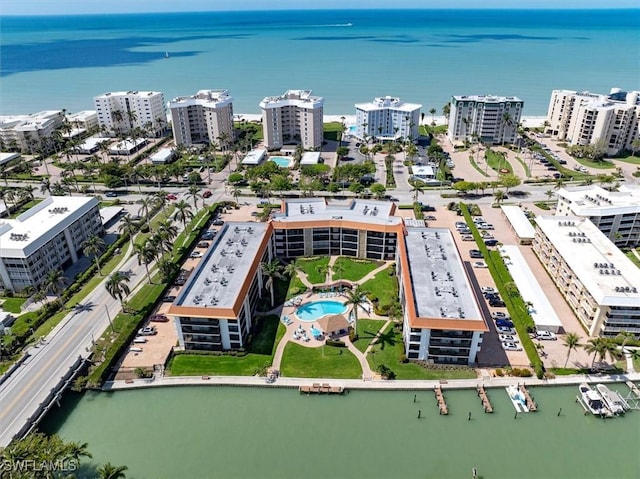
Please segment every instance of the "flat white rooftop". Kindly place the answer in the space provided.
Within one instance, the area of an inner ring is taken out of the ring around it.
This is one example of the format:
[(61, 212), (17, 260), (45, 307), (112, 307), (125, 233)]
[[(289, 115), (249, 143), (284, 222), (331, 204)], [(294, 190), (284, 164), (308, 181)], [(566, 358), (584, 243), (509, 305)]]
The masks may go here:
[(249, 276), (253, 274), (251, 266), (254, 261), (262, 243), (267, 230), (267, 223), (243, 222), (230, 222), (225, 225), (216, 237), (179, 295), (174, 304), (178, 306), (231, 309), (237, 301), (242, 285)]
[(574, 214), (581, 216), (598, 216), (631, 213), (640, 211), (640, 186), (636, 185), (623, 185), (619, 187), (618, 191), (609, 191), (596, 185), (584, 186), (565, 188), (559, 189), (558, 196), (571, 203), (570, 207)]
[(14, 219), (0, 220), (0, 257), (21, 258), (27, 257), (40, 248), (48, 241), (94, 207), (99, 205), (98, 199), (91, 197), (52, 196), (47, 198), (21, 215)]
[(514, 96), (507, 96), (485, 95), (454, 95), (453, 98), (459, 101), (469, 101), (489, 103), (515, 102), (519, 102), (523, 101), (518, 97)]
[(81, 152), (85, 151), (88, 152), (92, 152), (99, 148), (100, 143), (106, 142), (110, 143), (114, 140), (110, 138), (91, 137), (86, 139), (83, 143), (77, 146), (77, 151)]
[(140, 146), (146, 144), (147, 140), (143, 138), (136, 138), (135, 140), (131, 139), (127, 139), (123, 141), (117, 143), (110, 146), (109, 151), (115, 154), (119, 154), (122, 152), (131, 152)]
[(407, 228), (407, 233), (405, 237), (410, 276), (417, 316), (423, 318), (461, 319), (484, 322), (450, 230), (445, 228)]
[(20, 157), (20, 153), (10, 152), (0, 152), (0, 165), (1, 165), (8, 162), (12, 160)]
[(318, 164), (320, 160), (320, 152), (305, 152), (302, 157), (300, 163), (302, 165), (309, 165)]
[(169, 102), (169, 108), (173, 108), (199, 105), (211, 108), (218, 108), (232, 103), (232, 98), (229, 94), (228, 90), (222, 89), (217, 89), (215, 90), (200, 90), (194, 95), (177, 97)]
[(412, 112), (421, 108), (421, 104), (406, 103), (401, 101), (399, 98), (390, 96), (375, 98), (374, 101), (366, 103), (360, 103), (355, 105), (356, 109), (364, 111), (374, 111), (387, 109), (405, 112)]
[(426, 165), (417, 165), (412, 167), (413, 176), (421, 176), (428, 177), (430, 178), (435, 176), (434, 168), (432, 166)]
[(323, 97), (313, 96), (311, 90), (288, 90), (283, 95), (266, 97), (260, 102), (260, 107), (264, 109), (275, 108), (286, 106), (295, 106), (303, 108), (319, 108), (323, 106), (324, 101)]
[(160, 148), (157, 152), (150, 156), (150, 161), (155, 164), (162, 164), (166, 163), (171, 160), (174, 156), (174, 151), (170, 148)]
[(393, 203), (381, 201), (356, 199), (345, 205), (329, 204), (322, 198), (310, 198), (308, 199), (292, 199), (284, 201), (284, 212), (272, 213), (274, 220), (280, 222), (314, 221), (321, 220), (341, 220), (367, 223), (396, 225), (401, 223), (401, 217), (392, 216)]
[(535, 229), (525, 214), (519, 206), (515, 205), (503, 205), (501, 208), (514, 230), (518, 238), (525, 239), (533, 239), (535, 236)]
[(537, 225), (557, 250), (598, 304), (603, 305), (615, 305), (640, 307), (640, 270), (588, 219), (579, 217), (538, 216), (536, 220)]
[(266, 149), (255, 149), (250, 151), (249, 151), (242, 161), (242, 164), (247, 165), (255, 166), (260, 164), (264, 159), (266, 157), (267, 151)]
[(538, 330), (547, 330), (555, 333), (562, 332), (563, 325), (544, 292), (537, 281), (524, 257), (517, 246), (511, 245), (507, 246), (502, 246), (499, 251), (507, 267), (517, 286), (524, 301), (532, 304), (529, 312)]

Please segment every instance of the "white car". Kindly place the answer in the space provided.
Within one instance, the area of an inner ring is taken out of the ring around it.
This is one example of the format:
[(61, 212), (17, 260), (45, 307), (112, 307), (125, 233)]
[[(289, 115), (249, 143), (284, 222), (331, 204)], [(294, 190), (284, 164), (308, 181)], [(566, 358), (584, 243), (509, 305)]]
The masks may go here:
[(537, 331), (536, 334), (536, 338), (540, 340), (557, 340), (557, 336), (553, 333), (549, 331), (543, 331)]
[(133, 341), (133, 343), (140, 344), (146, 343), (147, 341), (148, 340), (144, 337), (140, 336), (136, 336)]
[(503, 349), (507, 351), (521, 351), (522, 349), (519, 345), (513, 342), (502, 342), (501, 344)]
[(515, 343), (520, 342), (518, 338), (512, 335), (508, 334), (500, 334), (499, 337), (500, 341), (504, 343), (506, 342), (509, 343)]
[(461, 236), (462, 241), (474, 241), (474, 239), (473, 235), (467, 234), (465, 234)]
[(190, 254), (190, 258), (201, 258), (203, 255), (203, 253), (198, 251), (195, 251)]
[(507, 314), (503, 312), (499, 311), (495, 312), (493, 312), (492, 311), (491, 316), (494, 320), (501, 319), (506, 320), (510, 320), (510, 316)]
[(495, 288), (491, 287), (483, 287), (482, 286), (481, 291), (483, 294), (496, 294), (497, 292), (497, 290)]
[(487, 264), (483, 261), (479, 261), (474, 263), (473, 262), (473, 266), (477, 268), (487, 268)]
[(510, 335), (512, 335), (516, 334), (516, 331), (512, 328), (501, 326), (499, 326), (495, 329), (497, 329), (498, 333)]
[(485, 219), (482, 217), (475, 217), (474, 216), (473, 221), (475, 224), (486, 223)]

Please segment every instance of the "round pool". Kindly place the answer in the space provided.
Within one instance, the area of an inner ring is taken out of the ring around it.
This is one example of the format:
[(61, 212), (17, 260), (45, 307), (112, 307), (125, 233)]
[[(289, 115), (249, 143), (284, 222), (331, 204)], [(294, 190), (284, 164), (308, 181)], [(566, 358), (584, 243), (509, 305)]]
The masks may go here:
[(341, 302), (333, 301), (314, 301), (300, 306), (296, 311), (296, 316), (302, 321), (312, 322), (324, 316), (332, 314), (344, 314), (347, 310), (347, 306)]
[(277, 156), (273, 156), (268, 159), (273, 162), (274, 162), (280, 167), (282, 167), (287, 168), (291, 166), (291, 161), (290, 159), (286, 157)]

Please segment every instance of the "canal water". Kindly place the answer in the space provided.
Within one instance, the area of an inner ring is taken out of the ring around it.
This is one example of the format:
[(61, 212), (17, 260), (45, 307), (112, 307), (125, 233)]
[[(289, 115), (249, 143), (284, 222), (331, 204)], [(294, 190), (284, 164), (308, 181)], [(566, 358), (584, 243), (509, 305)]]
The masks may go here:
[[(632, 411), (624, 417), (605, 420), (586, 415), (575, 401), (578, 387), (538, 387), (529, 389), (539, 406), (539, 412), (517, 414), (504, 389), (488, 389), (495, 413), (483, 414), (480, 401), (474, 390), (444, 391), (450, 415), (440, 417), (433, 392), (403, 392), (351, 391), (343, 396), (307, 396), (290, 389), (203, 386), (122, 391), (108, 393), (94, 392), (66, 394), (60, 409), (54, 409), (40, 426), (42, 431), (59, 434), (67, 440), (88, 442), (95, 462), (128, 465), (128, 478), (395, 478), (470, 478), (475, 467), (479, 478), (545, 478), (616, 479), (640, 477), (640, 411)], [(622, 384), (611, 387), (626, 394), (629, 390)]]

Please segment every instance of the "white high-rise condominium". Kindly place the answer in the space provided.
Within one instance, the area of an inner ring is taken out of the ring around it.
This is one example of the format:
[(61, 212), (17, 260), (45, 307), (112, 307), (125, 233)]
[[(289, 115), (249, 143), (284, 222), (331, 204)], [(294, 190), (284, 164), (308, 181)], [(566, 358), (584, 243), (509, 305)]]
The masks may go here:
[(495, 144), (512, 143), (516, 140), (518, 124), (521, 120), (523, 105), (523, 101), (517, 97), (510, 96), (476, 95), (464, 95), (460, 96), (453, 96), (450, 103), (450, 108), (448, 136), (451, 141), (480, 141), (487, 144)]
[(44, 111), (28, 115), (0, 116), (0, 148), (7, 150), (18, 150), (24, 153), (34, 153), (39, 150), (52, 151), (54, 147), (50, 141), (55, 130), (63, 126), (64, 120), (64, 115), (62, 111), (58, 110)]
[(150, 91), (129, 91), (127, 92), (110, 92), (94, 97), (94, 103), (100, 127), (107, 132), (115, 136), (129, 133), (135, 128), (141, 128), (147, 130), (149, 134), (158, 135), (166, 128), (166, 117), (164, 97), (162, 93)]
[(305, 149), (314, 149), (322, 147), (323, 137), (323, 97), (311, 96), (312, 90), (289, 90), (281, 96), (265, 97), (260, 104), (262, 115), (264, 138), (266, 148), (279, 148), (286, 144), (298, 143)]
[(178, 97), (169, 102), (168, 106), (171, 114), (173, 134), (176, 144), (188, 145), (217, 142), (223, 148), (234, 139), (233, 112), (232, 98), (227, 90), (221, 89), (219, 90), (201, 90), (192, 96)]
[(625, 92), (615, 88), (607, 95), (597, 94), (564, 90), (553, 90), (550, 101), (545, 132), (555, 139), (567, 142), (571, 145), (593, 145), (600, 144), (605, 150), (607, 155), (614, 155), (624, 150), (638, 150), (638, 145), (634, 143), (639, 139), (640, 111), (640, 91)]
[(356, 104), (356, 129), (355, 136), (363, 141), (373, 137), (380, 141), (393, 141), (403, 138), (417, 138), (419, 134), (420, 109), (423, 105), (402, 102), (398, 97), (385, 96), (387, 97), (375, 98), (372, 102)]

